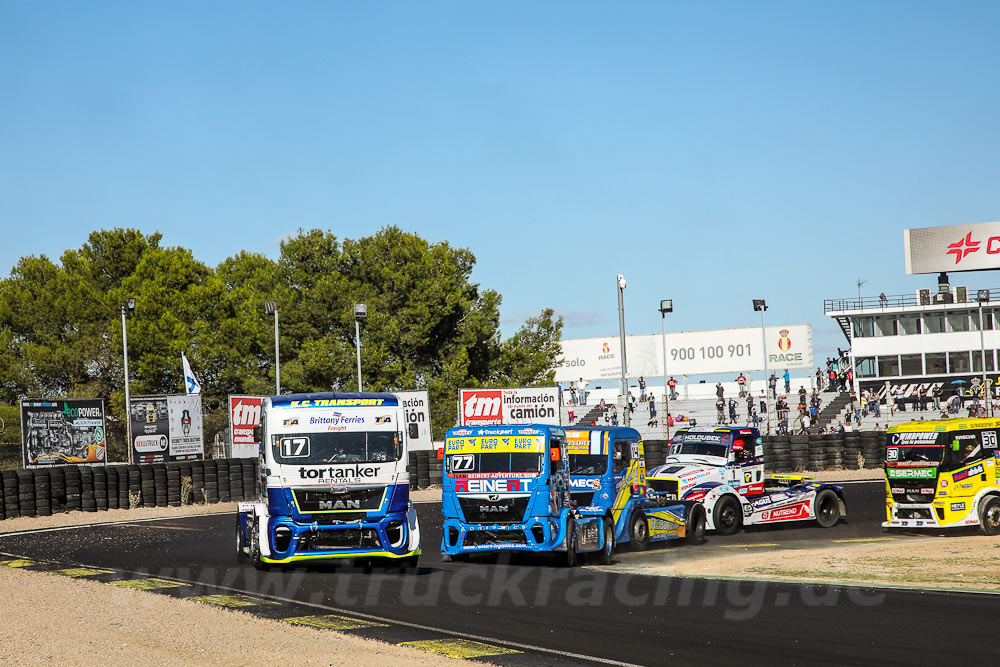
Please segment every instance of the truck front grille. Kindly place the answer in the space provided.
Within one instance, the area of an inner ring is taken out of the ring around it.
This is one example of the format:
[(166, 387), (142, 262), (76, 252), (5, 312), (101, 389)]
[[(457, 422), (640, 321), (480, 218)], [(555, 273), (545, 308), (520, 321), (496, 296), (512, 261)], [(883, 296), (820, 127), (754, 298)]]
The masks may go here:
[(524, 532), (520, 530), (510, 530), (482, 531), (476, 530), (467, 532), (464, 541), (464, 546), (474, 546), (498, 544), (526, 544), (526, 540)]
[(375, 511), (381, 507), (386, 487), (382, 485), (375, 486), (322, 489), (294, 489), (293, 493), (298, 510), (303, 513), (330, 512), (353, 512)]
[(507, 497), (496, 500), (459, 497), (459, 504), (467, 523), (522, 523), (528, 504), (528, 497)]
[(350, 528), (348, 529), (337, 529), (321, 530), (299, 539), (299, 551), (320, 551), (344, 549), (379, 548), (381, 544), (376, 530), (371, 528)]

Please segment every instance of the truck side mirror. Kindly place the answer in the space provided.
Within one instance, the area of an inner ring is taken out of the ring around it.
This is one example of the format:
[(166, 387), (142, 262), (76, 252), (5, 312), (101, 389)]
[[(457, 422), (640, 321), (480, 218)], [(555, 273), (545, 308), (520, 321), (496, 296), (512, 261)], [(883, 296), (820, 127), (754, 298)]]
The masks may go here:
[(559, 447), (551, 447), (550, 450), (550, 461), (557, 462), (561, 460), (561, 455)]
[(407, 434), (410, 440), (416, 440), (419, 436), (419, 428), (417, 423), (409, 423), (407, 429)]
[(253, 429), (253, 439), (258, 442), (262, 442), (262, 426), (254, 426)]

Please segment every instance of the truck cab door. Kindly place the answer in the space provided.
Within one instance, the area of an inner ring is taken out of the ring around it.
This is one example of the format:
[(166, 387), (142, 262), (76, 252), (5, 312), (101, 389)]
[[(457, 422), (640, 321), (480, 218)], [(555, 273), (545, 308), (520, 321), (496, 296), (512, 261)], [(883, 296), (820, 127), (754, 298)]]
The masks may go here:
[(729, 454), (726, 473), (726, 483), (735, 490), (742, 495), (756, 495), (762, 493), (764, 485), (763, 474), (763, 464), (757, 462), (757, 448), (754, 438), (748, 436), (734, 438)]

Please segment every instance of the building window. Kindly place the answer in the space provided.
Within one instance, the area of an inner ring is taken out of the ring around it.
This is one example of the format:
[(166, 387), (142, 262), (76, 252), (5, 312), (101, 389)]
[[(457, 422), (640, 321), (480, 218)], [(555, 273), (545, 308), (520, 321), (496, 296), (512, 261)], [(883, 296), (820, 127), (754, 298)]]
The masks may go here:
[(878, 370), (878, 375), (882, 377), (894, 377), (899, 375), (899, 357), (895, 355), (890, 356), (877, 356)]
[(966, 311), (961, 311), (957, 312), (951, 311), (946, 314), (947, 326), (947, 332), (960, 332), (969, 331), (969, 313)]
[(919, 315), (901, 315), (898, 319), (898, 331), (899, 335), (916, 335), (921, 333), (921, 320)]
[(904, 376), (914, 376), (923, 374), (922, 361), (922, 355), (918, 354), (906, 354), (900, 356), (900, 374)]
[(966, 352), (948, 352), (948, 364), (950, 373), (966, 373), (971, 372), (970, 354), (967, 350)]
[[(972, 368), (973, 372), (980, 373), (982, 372), (982, 351), (972, 351)], [(986, 371), (990, 372), (994, 371), (994, 361), (993, 350), (986, 350), (985, 355)]]
[(896, 316), (877, 316), (875, 319), (875, 336), (893, 336), (897, 335)]
[(874, 335), (873, 328), (873, 317), (859, 317), (854, 320), (854, 336), (859, 337), (871, 337)]
[(943, 314), (939, 312), (934, 312), (932, 313), (925, 313), (923, 317), (924, 328), (924, 332), (928, 334), (944, 333), (945, 329), (945, 319)]
[(938, 375), (947, 373), (946, 362), (946, 353), (929, 353), (925, 355), (926, 375)]
[(876, 377), (875, 366), (875, 357), (868, 357), (866, 358), (858, 358), (855, 360), (857, 371), (857, 375), (859, 378)]

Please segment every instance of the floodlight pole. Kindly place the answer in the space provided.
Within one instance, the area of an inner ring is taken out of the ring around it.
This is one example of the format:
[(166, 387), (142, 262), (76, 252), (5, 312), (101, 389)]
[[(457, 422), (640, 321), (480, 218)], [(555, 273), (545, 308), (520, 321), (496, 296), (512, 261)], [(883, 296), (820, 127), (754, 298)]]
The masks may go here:
[(363, 392), (361, 365), (361, 349), (360, 326), (360, 320), (367, 317), (367, 308), (366, 304), (360, 303), (355, 303), (353, 311), (354, 313), (356, 333), (356, 352), (357, 364), (358, 392)]
[(623, 293), (627, 283), (623, 274), (617, 274), (618, 302), (620, 333), (621, 375), (621, 382), (620, 395), (623, 408), (623, 425), (627, 427), (630, 426), (631, 419), (628, 402), (628, 394), (626, 349)]
[(268, 300), (265, 304), (265, 309), (268, 314), (272, 314), (274, 319), (274, 336), (275, 358), (275, 395), (280, 395), (280, 367), (279, 344), (279, 327), (278, 310), (275, 302)]
[(123, 335), (124, 381), (125, 397), (125, 408), (126, 434), (127, 440), (126, 447), (128, 454), (128, 460), (130, 464), (133, 463), (131, 422), (130, 409), (130, 392), (127, 339), (127, 332), (126, 317), (134, 311), (135, 303), (135, 298), (130, 298), (125, 301), (120, 310)]
[(670, 437), (668, 420), (669, 414), (669, 391), (667, 383), (667, 354), (666, 339), (665, 316), (668, 312), (672, 312), (672, 299), (665, 299), (660, 302), (662, 338), (663, 368), (663, 383), (664, 407), (663, 422), (665, 438), (668, 441)]
[(989, 290), (978, 290), (977, 295), (979, 314), (979, 325), (981, 341), (981, 364), (983, 393), (985, 408), (985, 414), (989, 418), (991, 410), (991, 393), (987, 384), (987, 375), (985, 361), (985, 334), (984, 336), (985, 323), (983, 317), (983, 302), (989, 300)]
[(770, 383), (767, 355), (766, 346), (765, 312), (767, 308), (765, 299), (755, 299), (753, 302), (755, 310), (759, 310), (761, 314), (762, 350), (764, 369), (764, 382), (766, 402), (765, 401), (766, 413), (766, 431), (769, 436), (771, 433), (771, 426), (772, 402), (773, 398)]

